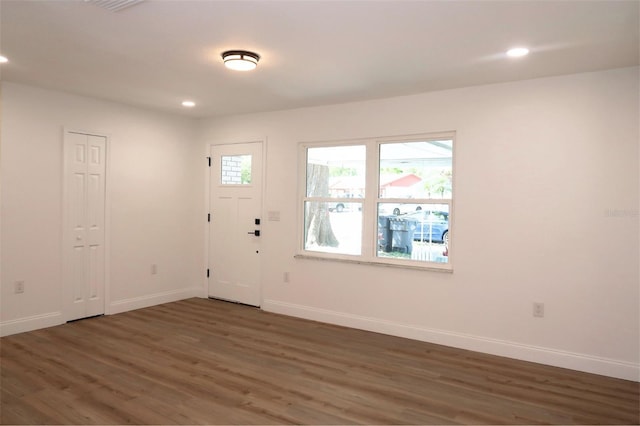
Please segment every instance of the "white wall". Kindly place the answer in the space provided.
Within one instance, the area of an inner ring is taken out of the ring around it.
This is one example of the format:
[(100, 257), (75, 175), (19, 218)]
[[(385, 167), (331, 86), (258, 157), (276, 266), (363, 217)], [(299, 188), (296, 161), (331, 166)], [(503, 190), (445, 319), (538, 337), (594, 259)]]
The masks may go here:
[[(203, 154), (209, 144), (241, 142), (267, 137), (265, 211), (280, 210), (281, 221), (263, 223), (264, 308), (268, 310), (608, 375), (638, 380), (640, 359), (638, 169), (639, 149), (638, 68), (624, 69), (469, 88), (358, 103), (203, 120), (199, 128)], [(454, 253), (454, 274), (320, 261), (293, 259), (297, 249), (297, 142), (448, 131), (457, 131)], [(545, 302), (546, 316), (542, 319), (532, 317), (532, 302)], [(283, 283), (283, 272), (290, 272), (290, 283)]]
[[(6, 82), (2, 86), (1, 136), (2, 147), (1, 170), (2, 188), (1, 253), (2, 257), (0, 330), (3, 335), (59, 323), (63, 320), (61, 235), (62, 211), (62, 150), (63, 128), (110, 134), (108, 178), (108, 224), (110, 243), (107, 247), (110, 260), (107, 311), (111, 313), (202, 294), (202, 246), (195, 244), (201, 231), (201, 194), (193, 184), (202, 178), (194, 164), (205, 162), (194, 139), (196, 125), (193, 120)], [(25, 294), (13, 294), (15, 280), (25, 280)], [(158, 264), (158, 275), (150, 275), (151, 263)]]
[[(199, 168), (209, 144), (267, 139), (265, 211), (280, 210), (281, 222), (263, 222), (263, 307), (268, 310), (608, 375), (639, 380), (640, 347), (639, 240), (639, 98), (638, 68), (617, 70), (462, 89), (367, 102), (194, 121), (188, 119), (6, 82), (2, 84), (0, 120), (1, 162), (1, 245), (0, 334), (6, 334), (61, 323), (61, 264), (62, 126), (110, 134), (109, 200), (110, 252), (108, 312), (112, 313), (196, 295), (203, 295), (205, 171)], [(457, 130), (454, 259), (454, 274), (296, 259), (297, 211), (297, 142), (446, 131)], [(531, 317), (533, 301), (545, 302), (547, 315), (542, 320)], [(26, 293), (13, 295), (13, 282), (25, 279)], [(150, 264), (158, 263), (158, 275), (150, 275)], [(290, 283), (283, 283), (283, 272), (290, 272)]]

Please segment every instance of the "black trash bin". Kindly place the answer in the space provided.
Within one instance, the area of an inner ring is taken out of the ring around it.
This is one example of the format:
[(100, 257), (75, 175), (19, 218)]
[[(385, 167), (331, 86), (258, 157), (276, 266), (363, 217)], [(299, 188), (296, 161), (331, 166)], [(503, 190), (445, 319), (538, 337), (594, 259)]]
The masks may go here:
[(392, 249), (394, 251), (410, 254), (412, 253), (414, 232), (416, 228), (416, 222), (415, 220), (398, 217), (389, 217), (389, 227), (391, 231)]
[(390, 252), (392, 249), (392, 240), (391, 231), (389, 225), (390, 216), (378, 216), (378, 251)]

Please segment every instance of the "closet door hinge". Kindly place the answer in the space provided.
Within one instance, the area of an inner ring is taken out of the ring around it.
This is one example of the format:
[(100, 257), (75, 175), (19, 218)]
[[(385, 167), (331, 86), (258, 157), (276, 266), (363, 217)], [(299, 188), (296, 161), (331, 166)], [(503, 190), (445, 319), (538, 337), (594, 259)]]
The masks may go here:
[(211, 167), (211, 157), (207, 157), (208, 161), (208, 166)]
[(209, 212), (207, 215), (207, 222), (210, 222), (211, 220), (211, 215)]
[(208, 269), (207, 268), (206, 275), (208, 279), (210, 275), (210, 270)]

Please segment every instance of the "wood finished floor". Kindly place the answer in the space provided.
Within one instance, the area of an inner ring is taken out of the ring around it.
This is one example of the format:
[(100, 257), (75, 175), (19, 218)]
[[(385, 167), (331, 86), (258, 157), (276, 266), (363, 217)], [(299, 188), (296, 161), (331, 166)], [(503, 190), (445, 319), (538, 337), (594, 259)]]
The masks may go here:
[(56, 327), (5, 337), (0, 340), (1, 404), (0, 419), (3, 424), (639, 424), (640, 408), (638, 383), (513, 360), (404, 339), (271, 314), (253, 308), (205, 299), (191, 299), (115, 315), (95, 318)]

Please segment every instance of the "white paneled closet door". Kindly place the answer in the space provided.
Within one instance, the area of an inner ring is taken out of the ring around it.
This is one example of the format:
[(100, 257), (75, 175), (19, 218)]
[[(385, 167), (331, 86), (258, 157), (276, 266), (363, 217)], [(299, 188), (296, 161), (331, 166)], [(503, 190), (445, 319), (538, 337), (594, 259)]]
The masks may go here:
[(103, 314), (105, 310), (104, 294), (105, 290), (105, 199), (106, 177), (106, 136), (93, 135), (69, 131), (65, 131), (64, 147), (64, 300), (65, 317), (67, 321)]

